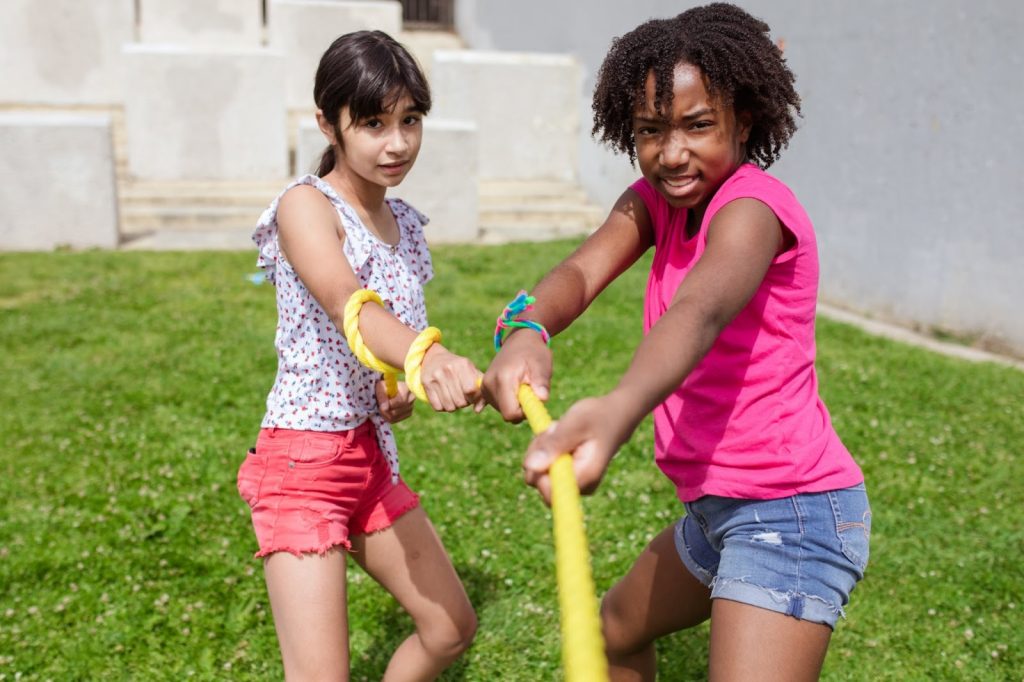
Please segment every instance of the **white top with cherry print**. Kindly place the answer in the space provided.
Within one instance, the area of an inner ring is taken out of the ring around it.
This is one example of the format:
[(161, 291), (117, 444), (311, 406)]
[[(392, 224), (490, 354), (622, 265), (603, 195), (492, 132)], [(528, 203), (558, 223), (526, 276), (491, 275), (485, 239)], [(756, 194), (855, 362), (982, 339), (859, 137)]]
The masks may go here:
[(338, 329), (296, 274), (279, 248), (276, 215), (281, 196), (299, 183), (315, 187), (327, 197), (338, 212), (346, 236), (343, 251), (361, 285), (378, 293), (387, 307), (400, 321), (419, 332), (428, 326), (422, 286), (433, 277), (432, 262), (422, 230), (428, 219), (400, 199), (386, 199), (399, 227), (399, 244), (388, 246), (366, 228), (356, 213), (327, 182), (312, 174), (293, 181), (263, 212), (252, 238), (259, 248), (257, 264), (276, 287), (278, 319), (275, 341), (278, 357), (278, 374), (267, 399), (267, 409), (261, 427), (317, 431), (340, 431), (352, 429), (369, 419), (374, 423), (379, 443), (397, 482), (399, 472), (397, 449), (391, 427), (380, 416), (373, 386), (382, 375), (362, 365), (350, 351), (342, 330)]

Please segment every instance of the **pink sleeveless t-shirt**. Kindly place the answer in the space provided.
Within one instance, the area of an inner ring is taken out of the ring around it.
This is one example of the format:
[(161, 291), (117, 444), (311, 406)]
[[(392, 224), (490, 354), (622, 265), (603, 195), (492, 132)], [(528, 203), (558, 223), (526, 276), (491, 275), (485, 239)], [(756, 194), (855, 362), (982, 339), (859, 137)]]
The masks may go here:
[(680, 284), (705, 251), (709, 222), (724, 205), (738, 198), (754, 198), (767, 205), (796, 240), (796, 245), (775, 258), (752, 300), (721, 333), (710, 350), (674, 393), (654, 410), (656, 462), (676, 486), (678, 498), (687, 503), (705, 495), (750, 499), (774, 499), (804, 492), (817, 492), (848, 487), (863, 482), (862, 473), (833, 429), (828, 411), (819, 396), (815, 367), (815, 319), (818, 279), (818, 255), (812, 223), (793, 194), (784, 184), (753, 165), (745, 164), (726, 180), (710, 202), (698, 233), (688, 240), (685, 231), (687, 210), (673, 208), (644, 178), (630, 186), (644, 200), (652, 222), (656, 249), (646, 292), (644, 326), (647, 333), (668, 308)]

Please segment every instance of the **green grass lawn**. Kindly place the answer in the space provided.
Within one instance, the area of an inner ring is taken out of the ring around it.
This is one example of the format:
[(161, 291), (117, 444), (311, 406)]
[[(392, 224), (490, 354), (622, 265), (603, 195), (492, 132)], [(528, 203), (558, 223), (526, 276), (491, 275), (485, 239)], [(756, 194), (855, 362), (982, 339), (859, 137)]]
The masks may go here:
[[(245, 280), (255, 267), (253, 254), (107, 253), (0, 254), (0, 680), (81, 680), (280, 679), (280, 660), (247, 509), (235, 491), (236, 469), (254, 438), (275, 369), (273, 288)], [(875, 514), (871, 563), (834, 637), (823, 675), (828, 680), (1021, 680), (1024, 675), (1024, 463), (1024, 374), (1014, 369), (966, 363), (863, 334), (852, 327), (819, 321), (819, 378), (838, 431), (865, 471)], [(439, 529), (481, 618), (474, 647), (444, 680), (546, 680), (559, 678), (558, 626), (549, 512), (520, 479), (520, 458), (529, 438), (528, 427), (503, 424), (494, 412), (435, 415), (423, 408), (397, 428), (405, 474)], [(446, 345), (486, 366), (495, 314), (519, 288), (530, 286), (574, 244), (558, 244), (435, 248), (436, 279), (427, 289), (432, 322), (444, 330)], [(655, 470), (649, 422), (615, 460), (602, 488), (585, 505), (596, 584), (602, 592), (621, 576), (650, 537), (681, 513), (670, 484)], [(556, 417), (575, 399), (611, 387), (641, 335), (640, 309), (647, 260), (621, 278), (573, 329), (554, 340), (556, 371), (550, 408)], [(391, 650), (409, 631), (410, 621), (381, 589), (354, 567), (350, 573), (353, 679), (379, 680)], [(706, 626), (664, 640), (659, 649), (661, 680), (701, 680), (707, 661)]]

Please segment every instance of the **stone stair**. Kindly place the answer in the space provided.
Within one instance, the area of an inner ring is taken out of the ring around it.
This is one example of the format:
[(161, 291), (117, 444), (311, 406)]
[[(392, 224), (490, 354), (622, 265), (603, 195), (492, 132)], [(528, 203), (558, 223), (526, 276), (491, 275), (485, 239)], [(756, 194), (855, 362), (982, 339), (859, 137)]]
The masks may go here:
[[(111, 115), (119, 202), (121, 249), (253, 249), (250, 236), (261, 213), (288, 182), (287, 178), (265, 181), (144, 181), (131, 177), (128, 161), (123, 108), (113, 107), (103, 111)], [(495, 244), (519, 241), (542, 241), (589, 234), (602, 222), (605, 212), (589, 202), (582, 188), (573, 181), (539, 180), (493, 180), (480, 182), (478, 243)], [(464, 46), (458, 36), (450, 33), (427, 31), (402, 32), (401, 38), (415, 53), (429, 74), (432, 54), (435, 49), (460, 49)], [(289, 130), (296, 131), (299, 114), (293, 114)]]
[(133, 178), (128, 168), (123, 110), (116, 108), (111, 111), (119, 205), (121, 248), (134, 250), (189, 249), (247, 249), (253, 247), (250, 236), (261, 213), (286, 184), (286, 179), (270, 181), (144, 181)]
[(124, 248), (137, 249), (162, 248), (185, 248), (189, 244), (195, 244), (194, 248), (252, 248), (250, 236), (261, 213), (286, 184), (286, 180), (268, 182), (222, 181), (140, 181), (128, 179), (120, 185), (121, 236)]
[[(288, 181), (263, 182), (141, 181), (125, 179), (119, 183), (122, 248), (134, 250), (206, 248), (252, 249), (250, 237), (259, 216)], [(563, 181), (503, 181), (481, 181), (479, 204), (479, 231), (477, 243), (492, 244), (526, 241), (545, 241), (589, 234), (602, 222), (605, 212), (589, 202), (583, 190), (575, 183)]]
[(589, 202), (583, 189), (574, 182), (559, 180), (482, 180), (480, 184), (479, 206), (480, 224), (479, 243), (494, 244), (521, 241), (545, 241), (589, 234), (601, 224), (606, 214), (601, 208)]

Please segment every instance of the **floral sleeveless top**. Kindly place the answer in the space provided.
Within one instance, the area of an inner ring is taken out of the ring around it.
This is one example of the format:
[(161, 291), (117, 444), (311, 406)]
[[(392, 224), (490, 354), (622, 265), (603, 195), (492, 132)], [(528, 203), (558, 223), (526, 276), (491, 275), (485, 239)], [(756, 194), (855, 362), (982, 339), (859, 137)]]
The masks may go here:
[(374, 387), (382, 375), (362, 365), (350, 350), (342, 330), (338, 329), (296, 274), (279, 248), (277, 222), (278, 203), (286, 191), (299, 184), (314, 186), (326, 196), (338, 212), (345, 234), (343, 252), (362, 286), (378, 293), (387, 307), (400, 321), (419, 332), (428, 326), (422, 286), (433, 277), (432, 262), (422, 230), (428, 219), (400, 199), (386, 199), (399, 227), (400, 242), (393, 246), (381, 241), (365, 227), (355, 210), (325, 181), (314, 175), (306, 175), (290, 183), (262, 214), (252, 238), (258, 247), (257, 264), (276, 288), (278, 322), (275, 338), (278, 360), (277, 377), (268, 396), (262, 427), (317, 431), (347, 431), (370, 419), (376, 428), (378, 441), (397, 483), (399, 471), (397, 449), (391, 426), (380, 417)]

